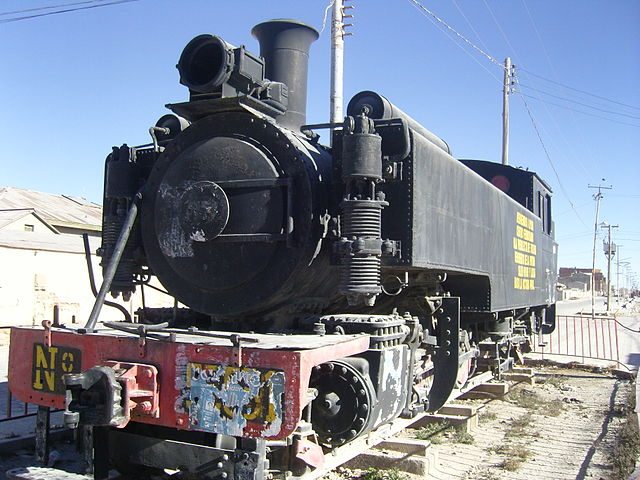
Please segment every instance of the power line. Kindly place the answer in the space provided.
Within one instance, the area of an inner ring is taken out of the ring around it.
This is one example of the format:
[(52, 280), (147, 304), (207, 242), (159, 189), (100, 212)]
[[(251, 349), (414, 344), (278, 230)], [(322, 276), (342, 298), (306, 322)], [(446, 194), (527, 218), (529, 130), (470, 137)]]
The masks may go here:
[(448, 31), (443, 30), (437, 22), (433, 20), (432, 16), (431, 16), (422, 9), (417, 6), (413, 0), (407, 0), (411, 3), (417, 8), (420, 13), (424, 16), (441, 31), (459, 48), (470, 58), (482, 68), (491, 76), (502, 86), (502, 81), (482, 63), (466, 49), (459, 43), (453, 39)]
[(36, 18), (59, 14), (72, 12), (89, 9), (134, 2), (138, 1), (140, 0), (114, 0), (108, 2), (74, 8), (70, 8), (56, 11), (22, 16), (5, 19), (0, 20), (0, 23), (9, 23)]
[(549, 54), (544, 42), (542, 36), (539, 31), (532, 15), (525, 0), (522, 0), (522, 2), (532, 25), (535, 32), (545, 55), (548, 63), (551, 68), (552, 72), (556, 77), (558, 76), (555, 68), (552, 62)]
[(621, 124), (638, 128), (640, 128), (640, 125), (617, 120), (611, 118), (577, 109), (572, 108), (568, 106), (546, 100), (544, 100), (539, 97), (528, 95), (520, 91), (516, 92), (524, 97), (530, 98), (536, 100), (552, 105), (579, 113), (586, 115), (595, 117), (599, 118), (615, 123)]
[[(541, 101), (544, 108), (554, 125), (557, 133), (560, 137), (573, 158), (570, 164), (573, 169), (585, 178), (585, 180), (589, 180), (586, 172), (588, 168), (581, 155), (577, 154), (573, 143), (568, 141), (567, 137), (565, 134), (565, 127), (561, 127), (555, 115), (540, 96), (534, 92), (534, 94), (537, 100)], [(583, 143), (587, 143), (582, 134), (582, 130), (578, 129), (578, 133), (583, 139)], [(579, 164), (583, 168), (576, 168)]]
[(557, 240), (569, 240), (576, 239), (592, 235), (592, 234), (589, 230), (589, 232), (577, 234), (573, 234), (561, 236), (557, 237)]
[[(566, 209), (559, 212), (556, 209), (555, 216), (557, 218), (558, 218), (567, 214), (573, 211), (570, 207), (569, 209)], [(577, 204), (577, 208), (580, 208), (585, 207), (585, 206), (590, 204), (590, 201), (588, 201), (578, 205)]]
[(476, 45), (452, 27), (446, 22), (431, 11), (422, 5), (419, 1), (415, 0), (407, 0), (420, 10), (424, 12), (430, 16), (466, 43), (472, 48), (496, 65), (503, 69), (505, 68), (502, 63)]
[(456, 8), (462, 16), (473, 33), (474, 33), (478, 40), (484, 50), (488, 50), (488, 48), (477, 31), (464, 12), (456, 0), (452, 0), (453, 3)]
[(487, 1), (483, 0), (485, 6), (489, 12), (493, 20), (512, 52), (519, 58), (515, 49), (509, 40), (505, 32), (494, 14)]
[(522, 67), (519, 68), (524, 71), (533, 76), (547, 82), (552, 83), (565, 88), (606, 101), (630, 108), (640, 110), (640, 107), (624, 103), (591, 93), (584, 90), (578, 89), (559, 82), (555, 81), (534, 73)]
[[(543, 140), (539, 129), (531, 111), (525, 99), (522, 94), (519, 92), (522, 99), (526, 110), (532, 123), (533, 127), (547, 159), (555, 175), (562, 192), (567, 200), (574, 211), (577, 217), (586, 228), (588, 228), (586, 224), (575, 207), (568, 194), (561, 180), (549, 153), (549, 152)], [(517, 83), (517, 76), (516, 81)]]
[(58, 8), (62, 8), (72, 6), (103, 2), (108, 0), (85, 0), (83, 1), (54, 5), (17, 10), (6, 12), (0, 12), (0, 16), (12, 15), (32, 12), (36, 11), (49, 10)]
[(558, 95), (527, 85), (519, 83), (520, 87), (521, 86), (540, 93), (569, 102), (597, 110), (602, 112), (609, 113), (635, 119), (640, 119), (640, 116), (631, 115), (624, 113), (614, 111), (600, 108), (581, 102), (565, 97)]
[[(583, 168), (576, 170), (587, 179), (585, 172), (586, 163), (583, 158), (583, 155), (578, 155), (573, 143), (568, 141), (565, 132), (566, 126), (561, 127), (556, 119), (556, 116), (552, 113), (550, 109), (536, 93), (535, 95), (542, 103), (544, 109), (552, 120), (556, 128), (558, 133), (571, 153), (574, 159), (572, 163), (572, 168), (577, 164), (582, 164)], [(558, 75), (549, 54), (532, 14), (525, 0), (521, 0), (527, 15), (544, 53), (548, 64), (555, 77), (559, 76)], [(582, 140), (583, 145), (587, 143), (582, 130), (579, 126), (576, 130), (577, 134)], [(577, 125), (577, 120), (572, 113), (573, 126)], [(593, 162), (593, 157), (590, 151), (587, 155)]]
[[(426, 17), (433, 19), (463, 41), (468, 45), (490, 61), (504, 70), (504, 65), (494, 57), (485, 51), (486, 47), (466, 16), (454, 0), (453, 1), (455, 5), (485, 48), (484, 50), (476, 45), (462, 34), (456, 30), (436, 14), (425, 7), (418, 0), (406, 0), (413, 5)], [(580, 93), (623, 106), (635, 109), (640, 110), (640, 107), (624, 103), (569, 86), (565, 84), (546, 78), (520, 66), (520, 69), (528, 74), (540, 79)], [(538, 38), (550, 64), (553, 69), (548, 52), (545, 47), (542, 38), (525, 1), (523, 3)], [(513, 52), (517, 54), (514, 47), (509, 40), (490, 7), (485, 0), (485, 4), (498, 28), (507, 43)], [(500, 80), (492, 74), (496, 80)]]
[[(504, 65), (486, 51), (479, 47), (437, 15), (423, 5), (417, 0), (406, 0), (418, 9), (421, 13), (435, 24), (440, 24), (455, 36), (461, 39), (473, 49), (494, 64), (504, 69)], [(578, 89), (546, 78), (540, 75), (536, 74), (525, 68), (521, 67), (519, 69), (530, 75), (555, 84), (587, 95), (631, 108), (640, 109), (640, 108), (613, 100)], [(551, 60), (542, 38), (529, 9), (525, 1), (522, 0), (534, 30), (552, 68)], [(485, 4), (488, 10), (506, 42), (514, 53), (516, 53), (515, 49), (488, 4), (485, 0)], [(633, 116), (598, 108), (591, 105), (585, 104), (566, 98), (558, 97), (558, 98), (608, 113), (627, 116), (633, 118), (640, 118)], [(598, 115), (590, 114), (581, 110), (576, 110), (550, 102), (546, 102), (547, 103), (565, 108), (576, 112), (601, 118), (625, 125), (638, 126), (630, 123), (620, 122)], [(481, 38), (471, 24), (469, 20), (454, 0), (454, 4), (472, 30), (484, 46)], [(502, 85), (502, 81), (492, 73), (483, 65), (474, 58), (477, 63)], [(525, 87), (551, 96), (555, 95), (527, 86)], [(545, 102), (541, 98), (529, 96), (531, 98)], [(470, 54), (456, 42), (455, 42), (465, 53)]]
[[(493, 11), (490, 6), (487, 0), (482, 0), (485, 6), (492, 18), (499, 31), (512, 52), (516, 57), (520, 58), (515, 48), (509, 39)], [(545, 105), (544, 105), (547, 112), (556, 126), (558, 130), (566, 145), (571, 149), (572, 149), (571, 145), (566, 139), (563, 132), (563, 129), (560, 128), (554, 116)], [(529, 16), (532, 23), (533, 27), (537, 30), (529, 12)], [(553, 70), (553, 64), (552, 66), (549, 57), (548, 59), (551, 67)], [(543, 48), (544, 50), (544, 44), (542, 44)], [(540, 36), (538, 35), (541, 42)]]

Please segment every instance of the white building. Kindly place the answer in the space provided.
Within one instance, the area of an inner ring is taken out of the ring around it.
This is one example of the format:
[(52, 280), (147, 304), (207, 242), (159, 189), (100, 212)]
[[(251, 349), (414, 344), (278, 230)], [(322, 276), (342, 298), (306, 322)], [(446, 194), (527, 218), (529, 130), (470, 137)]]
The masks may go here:
[[(10, 187), (0, 187), (0, 326), (17, 325), (39, 325), (45, 319), (52, 319), (54, 305), (58, 305), (61, 323), (85, 323), (93, 305), (94, 298), (90, 288), (82, 234), (88, 233), (92, 255), (92, 262), (98, 288), (101, 281), (100, 259), (94, 255), (100, 244), (101, 206), (80, 198), (32, 191)], [(146, 301), (155, 305), (172, 306), (173, 299), (152, 291), (145, 291)], [(122, 314), (112, 308), (104, 307), (99, 320), (122, 320)], [(139, 293), (125, 304), (131, 314), (140, 306)]]

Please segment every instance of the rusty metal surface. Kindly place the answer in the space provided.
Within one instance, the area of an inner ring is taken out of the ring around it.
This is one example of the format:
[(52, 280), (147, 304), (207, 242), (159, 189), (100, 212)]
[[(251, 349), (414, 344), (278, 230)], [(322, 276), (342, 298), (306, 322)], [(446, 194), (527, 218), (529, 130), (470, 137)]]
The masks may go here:
[[(239, 338), (244, 347), (250, 347), (254, 349), (286, 349), (305, 350), (319, 348), (351, 342), (355, 339), (366, 338), (369, 342), (369, 337), (362, 334), (342, 335), (323, 335), (309, 334), (281, 335), (242, 333)], [(203, 344), (211, 346), (230, 346), (233, 333), (221, 331), (206, 331), (201, 335), (194, 333), (180, 333), (188, 331), (173, 329), (166, 329), (162, 331), (176, 333), (177, 342), (189, 344)], [(104, 328), (91, 333), (82, 334), (85, 338), (98, 337), (115, 337), (125, 339), (137, 339), (137, 335), (129, 335), (117, 330)], [(65, 328), (57, 328), (53, 327), (51, 332), (78, 335), (76, 330)], [(26, 330), (43, 332), (41, 327), (15, 327)]]
[(125, 406), (124, 413), (127, 418), (137, 418), (143, 416), (159, 417), (160, 401), (158, 392), (159, 388), (157, 380), (158, 372), (155, 366), (136, 363), (106, 362), (105, 365), (110, 367), (118, 373), (118, 379), (123, 386), (123, 401)]
[[(46, 364), (36, 362), (33, 345), (42, 343), (43, 328), (13, 328), (12, 333), (12, 345), (22, 346), (10, 350), (9, 384), (15, 397), (24, 401), (64, 409), (65, 399), (63, 394), (48, 390), (32, 381), (34, 369), (44, 369), (41, 376), (53, 376), (51, 384), (56, 385), (56, 353), (74, 348), (82, 351), (81, 365), (66, 363), (65, 369), (84, 371), (111, 361), (138, 363), (157, 366), (160, 406), (159, 417), (145, 416), (136, 419), (140, 422), (188, 430), (211, 431), (225, 429), (247, 437), (263, 436), (273, 439), (284, 438), (292, 433), (300, 420), (302, 410), (306, 404), (307, 387), (312, 368), (320, 363), (363, 352), (368, 348), (369, 338), (365, 335), (340, 336), (332, 335), (324, 337), (303, 335), (281, 336), (257, 335), (261, 341), (257, 343), (248, 343), (240, 350), (224, 339), (213, 339), (194, 336), (178, 336), (177, 342), (163, 341), (147, 338), (145, 349), (141, 352), (137, 336), (108, 332), (83, 335), (61, 329), (51, 329), (52, 349), (45, 351), (50, 361)], [(212, 382), (193, 381), (195, 365), (204, 365), (199, 370), (211, 373)], [(210, 398), (209, 408), (196, 410), (193, 404), (196, 397)], [(259, 394), (265, 394), (272, 400), (258, 406), (250, 403)], [(277, 349), (275, 339), (287, 338), (286, 346)], [(226, 416), (225, 425), (215, 421), (223, 412)], [(216, 376), (213, 371), (225, 372), (227, 378)], [(204, 428), (198, 423), (206, 419)], [(255, 348), (259, 344), (266, 348)]]

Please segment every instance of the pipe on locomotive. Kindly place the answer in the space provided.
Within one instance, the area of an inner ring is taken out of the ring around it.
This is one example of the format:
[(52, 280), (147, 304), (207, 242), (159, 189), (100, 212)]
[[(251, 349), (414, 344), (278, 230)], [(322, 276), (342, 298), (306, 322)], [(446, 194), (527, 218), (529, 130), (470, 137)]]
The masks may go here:
[(362, 91), (354, 96), (350, 101), (347, 107), (347, 115), (352, 116), (358, 116), (366, 109), (370, 118), (375, 119), (383, 119), (402, 118), (412, 131), (419, 134), (438, 147), (447, 153), (451, 155), (451, 150), (446, 142), (423, 126), (396, 106), (383, 96), (371, 91)]
[(295, 131), (299, 131), (300, 127), (306, 123), (307, 86), (309, 53), (311, 44), (320, 37), (318, 31), (312, 27), (302, 22), (288, 19), (275, 19), (255, 25), (251, 31), (260, 44), (260, 56), (265, 59), (266, 69), (266, 77), (272, 81), (285, 83), (288, 88), (288, 105), (286, 113), (277, 119), (280, 124)]

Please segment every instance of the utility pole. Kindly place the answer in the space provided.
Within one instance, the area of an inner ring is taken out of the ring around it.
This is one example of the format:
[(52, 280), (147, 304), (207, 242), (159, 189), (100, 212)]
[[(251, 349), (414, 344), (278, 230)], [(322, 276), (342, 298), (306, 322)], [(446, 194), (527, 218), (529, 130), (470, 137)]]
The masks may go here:
[(332, 12), (331, 31), (331, 73), (330, 96), (330, 123), (337, 123), (342, 122), (343, 118), (343, 82), (344, 60), (344, 37), (352, 34), (345, 31), (345, 27), (353, 26), (350, 24), (344, 24), (344, 18), (353, 18), (353, 15), (344, 13), (346, 11), (355, 8), (351, 5), (344, 5), (343, 0), (334, 0)]
[(607, 265), (607, 308), (606, 310), (608, 314), (610, 310), (611, 290), (611, 257), (615, 254), (615, 250), (614, 246), (611, 241), (611, 228), (618, 228), (618, 225), (614, 225), (606, 224), (604, 221), (601, 225), (602, 228), (608, 229), (608, 242), (605, 251), (608, 260)]
[(597, 233), (598, 227), (598, 223), (599, 207), (600, 201), (603, 197), (601, 190), (606, 189), (611, 190), (612, 186), (607, 187), (602, 185), (594, 186), (588, 184), (588, 188), (598, 189), (598, 193), (593, 196), (596, 203), (593, 245), (592, 260), (591, 290), (591, 310), (592, 318), (596, 317), (595, 316), (595, 270), (596, 248)]
[(620, 263), (621, 255), (620, 250), (623, 245), (618, 244), (617, 246), (616, 275), (616, 284), (617, 302), (619, 305), (620, 301), (620, 294), (621, 290), (620, 285)]
[(343, 92), (344, 43), (343, 30), (343, 0), (334, 0), (332, 13), (331, 30), (331, 65), (330, 122), (335, 123), (342, 120)]
[(502, 149), (502, 165), (508, 165), (509, 130), (509, 97), (511, 86), (512, 70), (512, 66), (510, 57), (506, 57), (504, 64), (504, 73), (503, 96), (503, 126)]

